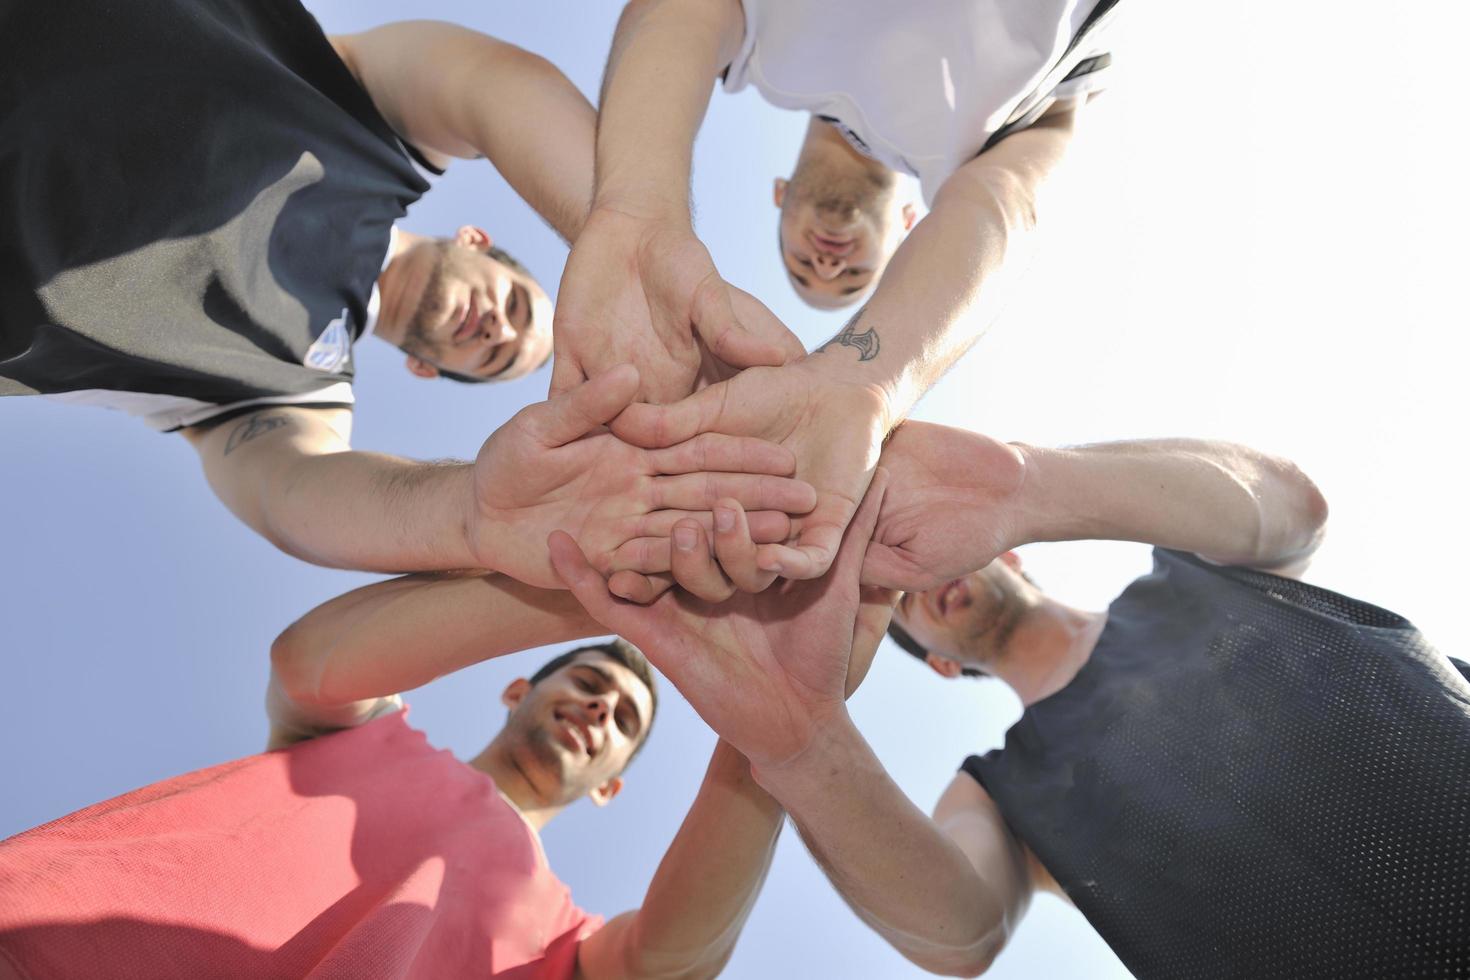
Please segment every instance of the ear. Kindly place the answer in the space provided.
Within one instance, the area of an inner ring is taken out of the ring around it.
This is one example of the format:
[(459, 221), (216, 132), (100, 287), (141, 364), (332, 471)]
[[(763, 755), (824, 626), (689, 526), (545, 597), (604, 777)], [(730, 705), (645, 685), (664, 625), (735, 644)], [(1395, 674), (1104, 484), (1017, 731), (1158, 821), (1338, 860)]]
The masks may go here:
[(776, 207), (781, 207), (783, 203), (788, 184), (787, 179), (778, 177), (774, 179), (773, 194), (773, 200)]
[(501, 702), (507, 708), (513, 711), (523, 700), (532, 687), (530, 681), (525, 678), (517, 678), (508, 685), (502, 693)]
[(1008, 551), (998, 556), (999, 560), (1013, 570), (1020, 571), (1022, 564), (1019, 555), (1014, 551)]
[(487, 250), (493, 243), (491, 237), (481, 228), (469, 225), (459, 227), (457, 231), (454, 240), (456, 244), (480, 250)]
[(917, 211), (915, 207), (912, 203), (905, 203), (902, 207), (901, 212), (904, 231), (911, 230), (917, 219)]
[(420, 378), (431, 379), (439, 377), (439, 370), (432, 365), (413, 355), (408, 355), (406, 359), (406, 365), (411, 374)]
[(600, 807), (607, 805), (622, 790), (623, 782), (622, 777), (614, 777), (601, 785), (592, 789), (588, 795), (594, 804)]
[(951, 679), (960, 676), (963, 668), (960, 663), (947, 657), (930, 652), (925, 656), (926, 663), (940, 676)]

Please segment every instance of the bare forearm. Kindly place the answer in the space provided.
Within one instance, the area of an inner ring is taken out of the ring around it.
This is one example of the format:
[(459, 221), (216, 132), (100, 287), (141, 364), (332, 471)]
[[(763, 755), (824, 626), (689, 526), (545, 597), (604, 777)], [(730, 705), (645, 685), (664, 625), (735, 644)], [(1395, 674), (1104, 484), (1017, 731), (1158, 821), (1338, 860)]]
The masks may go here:
[(1005, 303), (1007, 281), (1017, 274), (1033, 241), (1039, 197), (1071, 139), (1074, 118), (1071, 112), (1047, 118), (1007, 140), (952, 175), (936, 196), (934, 207), (895, 252), (873, 296), (843, 332), (852, 336), (870, 335), (857, 351), (840, 336), (823, 348), (833, 371), (885, 390), (895, 424), (983, 334)]
[(353, 451), (302, 457), (277, 471), (263, 475), (250, 515), (237, 511), (249, 524), (284, 551), (307, 561), (324, 566), (388, 572), (458, 569), (477, 565), (467, 534), (472, 490), (470, 464), (455, 462), (418, 462), (375, 453)]
[(901, 792), (848, 719), (829, 724), (800, 759), (776, 772), (756, 771), (756, 778), (790, 813), (812, 853), (837, 889), (860, 916), (906, 957), (935, 972), (972, 972), (978, 964), (987, 963), (1004, 940), (1008, 908), (1005, 897), (990, 889), (960, 848)]
[(546, 59), (516, 46), (452, 24), (429, 21), (410, 21), (386, 25), (360, 34), (334, 38), (334, 44), (390, 123), (410, 142), (427, 151), (447, 156), (488, 158), (512, 187), (567, 241), (575, 241), (590, 205), (596, 120), (593, 107), (564, 74)]
[(461, 668), (519, 650), (596, 635), (603, 632), (568, 592), (537, 589), (501, 575), (466, 573), (409, 575), (359, 588), (316, 607), (281, 634), (272, 646), (272, 661), (283, 690), (294, 702), (321, 706), (342, 705), (412, 689)]
[(1136, 541), (1197, 553), (1219, 563), (1263, 567), (1285, 566), (1305, 559), (1321, 544), (1328, 508), (1316, 486), (1291, 462), (1238, 444), (1192, 439), (1161, 439), (1109, 443), (1061, 449), (1023, 448), (1027, 471), (1020, 508), (1023, 540), (1111, 539)]
[(717, 72), (730, 61), (741, 35), (740, 7), (732, 0), (635, 0), (626, 6), (615, 34), (604, 83), (597, 133), (595, 206), (613, 208), (640, 216), (689, 220), (688, 188), (692, 164), (692, 144), (706, 109)]
[(746, 759), (722, 741), (716, 747), (701, 789), (654, 877), (640, 909), (612, 921), (580, 951), (582, 972), (591, 980), (650, 977), (714, 977), (730, 955), (766, 876), (784, 815), (778, 804), (752, 780)]

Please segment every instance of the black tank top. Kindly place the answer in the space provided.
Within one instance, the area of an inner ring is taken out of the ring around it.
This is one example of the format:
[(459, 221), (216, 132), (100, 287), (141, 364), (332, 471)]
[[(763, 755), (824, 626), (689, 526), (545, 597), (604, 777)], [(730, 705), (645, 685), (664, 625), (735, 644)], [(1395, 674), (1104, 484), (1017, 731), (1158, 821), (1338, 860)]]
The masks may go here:
[(1027, 708), (1000, 750), (966, 760), (963, 769), (985, 786), (1007, 821), (1139, 980), (1310, 980), (1470, 977), (1470, 687), (1464, 666), (1435, 651), (1409, 622), (1389, 611), (1305, 584), (1250, 570), (1215, 567), (1182, 553), (1155, 551), (1155, 572), (1137, 581), (1114, 602), (1092, 657), (1067, 688)]
[[(0, 0), (0, 395), (92, 389), (152, 393), (220, 403), (306, 392), (351, 378), (350, 345), (363, 329), (367, 301), (385, 255), (392, 224), (428, 186), (403, 146), (330, 45), (314, 18), (294, 0)], [(329, 329), (327, 348), (312, 346)]]

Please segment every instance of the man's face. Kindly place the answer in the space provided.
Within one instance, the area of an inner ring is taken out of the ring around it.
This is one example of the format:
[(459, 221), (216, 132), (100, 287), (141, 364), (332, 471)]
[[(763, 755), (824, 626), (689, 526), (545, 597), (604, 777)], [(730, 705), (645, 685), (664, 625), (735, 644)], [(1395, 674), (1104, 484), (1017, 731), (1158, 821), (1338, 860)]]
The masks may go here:
[(774, 199), (780, 208), (779, 237), (780, 257), (793, 288), (808, 305), (824, 310), (852, 305), (865, 297), (876, 282), (913, 219), (913, 206), (897, 204), (893, 188), (881, 186), (860, 175), (834, 173), (817, 164), (806, 164), (789, 181), (777, 180)]
[(984, 667), (1002, 652), (1021, 615), (1038, 599), (1039, 594), (1020, 571), (1018, 560), (1008, 554), (985, 568), (921, 593), (904, 593), (895, 608), (894, 619), (915, 641), (930, 652), (965, 667)]
[(386, 325), (403, 336), (398, 345), (409, 355), (409, 369), (418, 376), (435, 377), (441, 371), (486, 379), (509, 380), (526, 375), (540, 367), (551, 354), (552, 303), (535, 279), (489, 255), (490, 239), (479, 229), (461, 228), (455, 239), (419, 243), (398, 259), (405, 264), (393, 277), (391, 294), (385, 282), (382, 309)]
[(547, 677), (514, 695), (511, 715), (500, 738), (510, 740), (510, 752), (522, 774), (548, 803), (562, 805), (588, 794), (598, 803), (606, 803), (621, 785), (618, 778), (642, 740), (652, 719), (653, 699), (646, 685), (626, 666), (598, 652), (588, 651)]

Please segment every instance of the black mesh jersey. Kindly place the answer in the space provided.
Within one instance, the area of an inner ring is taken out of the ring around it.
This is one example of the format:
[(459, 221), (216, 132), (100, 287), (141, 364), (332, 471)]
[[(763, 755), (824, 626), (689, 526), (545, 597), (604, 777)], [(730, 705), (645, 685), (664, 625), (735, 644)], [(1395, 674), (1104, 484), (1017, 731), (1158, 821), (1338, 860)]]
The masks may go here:
[(983, 784), (1016, 834), (1030, 847), (1104, 939), (1140, 980), (1324, 980), (1470, 977), (1470, 684), (1466, 667), (1434, 650), (1410, 623), (1392, 612), (1310, 585), (1244, 569), (1216, 567), (1179, 552), (1155, 551), (1155, 569), (1116, 599), (1091, 659), (1066, 688), (1028, 708), (998, 751), (966, 760), (963, 768)]
[(313, 17), (295, 0), (0, 0), (0, 395), (100, 389), (172, 396), (216, 404), (310, 392), (351, 378), (350, 344), (363, 330), (369, 296), (387, 250), (392, 223), (429, 187), (405, 149), (333, 49)]

